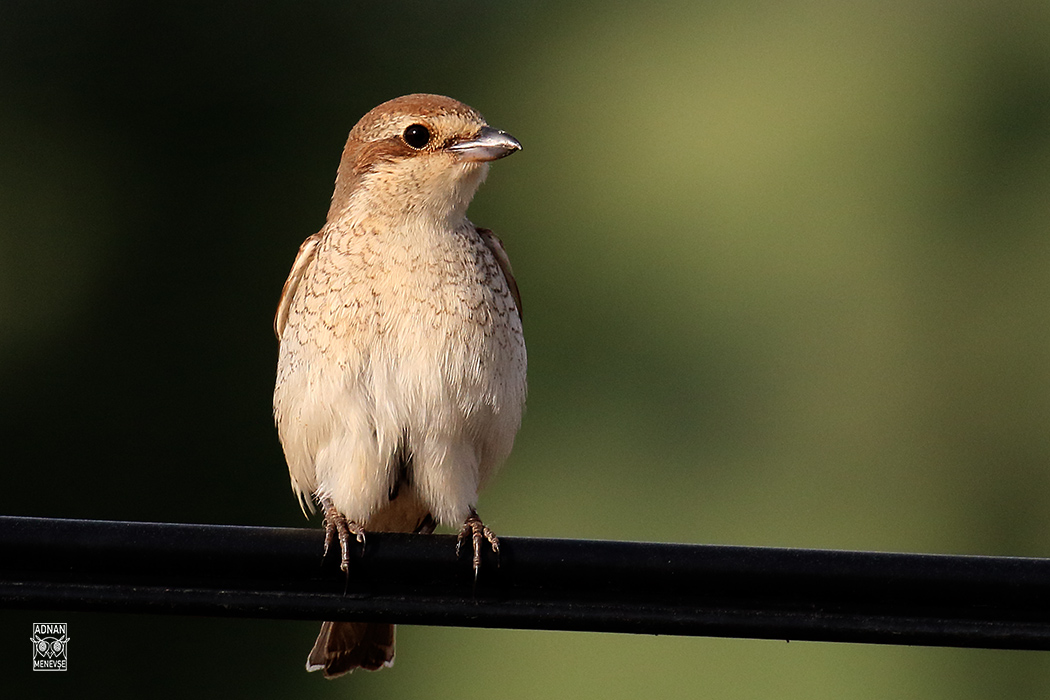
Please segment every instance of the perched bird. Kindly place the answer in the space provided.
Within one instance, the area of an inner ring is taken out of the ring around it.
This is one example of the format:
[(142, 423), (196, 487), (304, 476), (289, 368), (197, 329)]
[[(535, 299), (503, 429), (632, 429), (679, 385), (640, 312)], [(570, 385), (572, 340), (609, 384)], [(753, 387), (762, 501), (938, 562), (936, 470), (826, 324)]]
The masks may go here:
[[(526, 352), (522, 329), (520, 296), (503, 245), (490, 231), (475, 226), (466, 218), (466, 209), (493, 162), (522, 148), (515, 138), (489, 126), (477, 111), (449, 97), (416, 93), (383, 103), (366, 114), (351, 131), (342, 154), (325, 226), (302, 244), (283, 289), (274, 323), (280, 345), (273, 413), (296, 493), (305, 509), (318, 502), (325, 517), (326, 547), (338, 538), (344, 572), (352, 536), (364, 546), (366, 531), (431, 533), (437, 523), (460, 527), (458, 545), (471, 544), (475, 576), (485, 542), (498, 552), (498, 540), (476, 515), (478, 489), (510, 453), (522, 416), (526, 392)], [(374, 670), (393, 664), (394, 626), (386, 623), (325, 622), (307, 662), (307, 670), (322, 670), (329, 679), (359, 667)]]

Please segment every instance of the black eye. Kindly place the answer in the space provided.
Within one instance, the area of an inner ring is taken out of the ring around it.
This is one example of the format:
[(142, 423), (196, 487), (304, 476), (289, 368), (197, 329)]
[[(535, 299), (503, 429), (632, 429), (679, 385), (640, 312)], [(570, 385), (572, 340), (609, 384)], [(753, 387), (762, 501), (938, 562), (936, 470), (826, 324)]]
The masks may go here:
[(427, 145), (431, 138), (430, 131), (424, 126), (420, 124), (412, 124), (405, 129), (402, 137), (406, 144), (415, 149), (421, 149)]

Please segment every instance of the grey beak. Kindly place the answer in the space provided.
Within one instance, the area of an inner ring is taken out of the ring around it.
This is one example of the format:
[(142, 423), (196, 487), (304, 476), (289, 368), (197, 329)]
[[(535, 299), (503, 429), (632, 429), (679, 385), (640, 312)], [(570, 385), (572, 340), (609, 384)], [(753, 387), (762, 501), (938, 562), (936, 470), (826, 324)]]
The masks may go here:
[(482, 162), (495, 160), (506, 156), (522, 148), (519, 141), (507, 133), (485, 125), (474, 138), (457, 142), (449, 146), (448, 150), (455, 154), (459, 159), (474, 162)]

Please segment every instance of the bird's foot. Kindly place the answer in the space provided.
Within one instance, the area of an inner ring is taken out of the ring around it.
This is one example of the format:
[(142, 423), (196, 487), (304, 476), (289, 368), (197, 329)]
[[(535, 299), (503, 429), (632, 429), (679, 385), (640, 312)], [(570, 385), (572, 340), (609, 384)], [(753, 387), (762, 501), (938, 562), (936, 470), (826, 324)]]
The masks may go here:
[(347, 572), (349, 567), (349, 557), (350, 535), (354, 535), (356, 540), (364, 547), (365, 543), (365, 532), (362, 526), (354, 521), (348, 520), (337, 510), (329, 497), (325, 496), (319, 499), (324, 515), (325, 540), (323, 558), (327, 554), (334, 538), (338, 538), (341, 554), (340, 568), (343, 572)]
[(480, 568), (481, 561), (482, 539), (487, 540), (495, 554), (499, 556), (499, 540), (491, 530), (483, 524), (473, 507), (464, 522), (458, 535), (456, 549), (456, 554), (459, 558), (463, 543), (470, 539), (472, 546), (473, 556), (472, 560), (475, 579), (477, 579)]

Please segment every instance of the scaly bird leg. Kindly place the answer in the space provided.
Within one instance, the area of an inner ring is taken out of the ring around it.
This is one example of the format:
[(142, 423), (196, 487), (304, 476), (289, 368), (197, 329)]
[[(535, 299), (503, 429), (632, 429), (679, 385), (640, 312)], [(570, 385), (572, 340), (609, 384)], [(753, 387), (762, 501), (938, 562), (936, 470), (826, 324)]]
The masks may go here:
[(338, 536), (341, 553), (341, 560), (340, 567), (343, 572), (347, 572), (349, 567), (349, 547), (350, 537), (352, 533), (363, 548), (365, 544), (365, 531), (361, 525), (353, 521), (348, 520), (337, 510), (329, 497), (322, 496), (318, 499), (324, 513), (324, 520), (323, 524), (325, 531), (324, 556), (326, 556), (333, 539)]
[(458, 535), (455, 555), (459, 556), (463, 543), (469, 538), (471, 539), (473, 554), (473, 568), (476, 581), (480, 569), (481, 559), (482, 539), (487, 540), (497, 557), (499, 553), (499, 540), (491, 530), (485, 526), (473, 508), (471, 508), (468, 515), (463, 524)]

